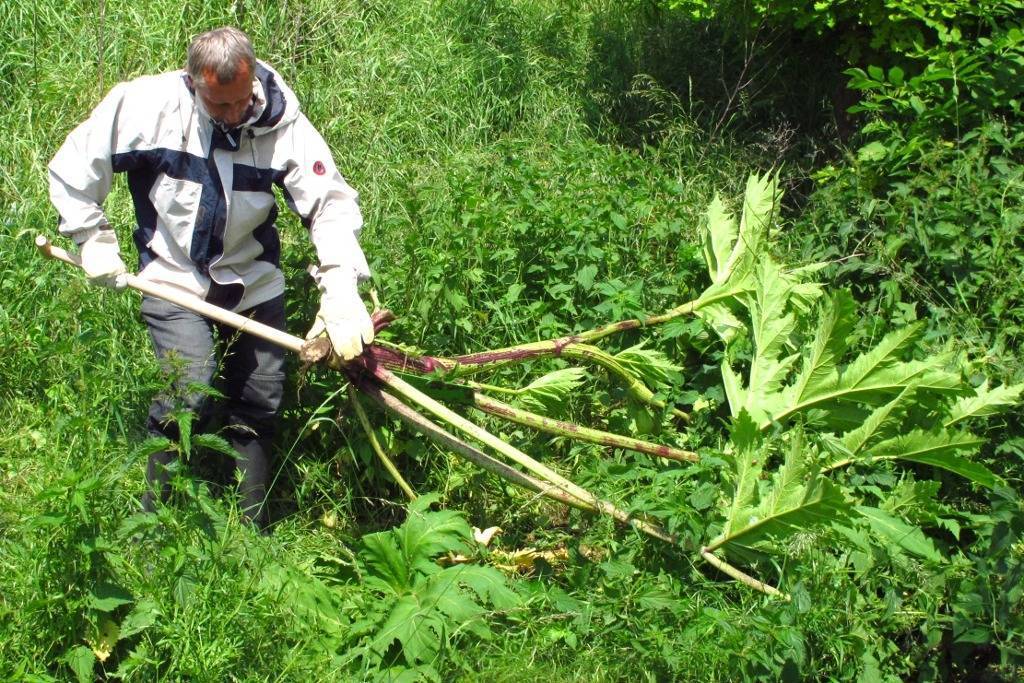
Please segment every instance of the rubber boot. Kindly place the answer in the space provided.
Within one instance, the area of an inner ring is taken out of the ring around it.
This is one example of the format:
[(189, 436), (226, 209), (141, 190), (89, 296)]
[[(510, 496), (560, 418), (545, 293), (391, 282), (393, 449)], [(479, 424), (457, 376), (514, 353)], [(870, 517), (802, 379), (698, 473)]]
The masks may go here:
[(247, 436), (236, 436), (231, 438), (231, 444), (238, 454), (236, 465), (241, 474), (239, 489), (240, 501), (243, 517), (261, 530), (265, 530), (268, 520), (266, 500), (270, 463), (270, 439)]

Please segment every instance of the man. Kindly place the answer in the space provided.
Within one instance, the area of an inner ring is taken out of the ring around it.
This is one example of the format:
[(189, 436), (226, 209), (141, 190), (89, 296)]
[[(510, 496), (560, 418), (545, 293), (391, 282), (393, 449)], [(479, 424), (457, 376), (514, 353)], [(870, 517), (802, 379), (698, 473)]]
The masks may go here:
[[(320, 309), (310, 337), (326, 332), (339, 356), (348, 361), (373, 339), (373, 327), (356, 285), (370, 273), (357, 239), (362, 223), (356, 193), (339, 174), (326, 143), (300, 111), (294, 94), (271, 67), (256, 60), (248, 37), (236, 28), (224, 27), (197, 36), (189, 46), (186, 70), (139, 78), (114, 87), (86, 120), (72, 132), (49, 165), (51, 199), (60, 214), (60, 232), (78, 243), (82, 265), (91, 282), (123, 288), (126, 270), (115, 234), (101, 209), (115, 173), (126, 172), (138, 225), (133, 238), (139, 254), (139, 277), (184, 291), (277, 328), (284, 329), (284, 279), (278, 264), (280, 244), (275, 224), (277, 209), (272, 189), (276, 185), (309, 230), (319, 261)], [(157, 356), (168, 371), (177, 373), (174, 392), (154, 398), (147, 423), (151, 432), (177, 441), (180, 433), (171, 416), (183, 404), (204, 422), (210, 413), (206, 392), (185, 392), (190, 383), (210, 384), (216, 369), (215, 345), (228, 343), (221, 368), (225, 428), (237, 453), (243, 513), (260, 527), (266, 524), (265, 501), (272, 439), (283, 388), (283, 350), (243, 333), (236, 338), (210, 321), (159, 299), (144, 297), (141, 309)], [(170, 494), (166, 467), (174, 455), (166, 451), (150, 456), (143, 506), (148, 510)]]

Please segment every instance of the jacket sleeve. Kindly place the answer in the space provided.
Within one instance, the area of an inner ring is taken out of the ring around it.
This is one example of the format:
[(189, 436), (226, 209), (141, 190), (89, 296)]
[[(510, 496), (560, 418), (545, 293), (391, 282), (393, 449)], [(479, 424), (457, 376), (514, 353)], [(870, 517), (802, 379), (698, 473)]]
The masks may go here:
[(112, 156), (118, 133), (118, 121), (125, 94), (125, 83), (113, 88), (94, 110), (89, 118), (72, 131), (49, 164), (49, 189), (51, 201), (59, 213), (59, 231), (80, 244), (109, 224), (101, 206), (110, 191), (112, 180)]
[(369, 267), (357, 240), (362, 226), (362, 216), (357, 202), (358, 194), (346, 182), (337, 169), (327, 144), (304, 115), (300, 113), (291, 127), (290, 136), (291, 147), (288, 164), (282, 184), (289, 207), (298, 214), (309, 229), (311, 238), (317, 252), (321, 267), (335, 266), (354, 271), (359, 280), (370, 277)]

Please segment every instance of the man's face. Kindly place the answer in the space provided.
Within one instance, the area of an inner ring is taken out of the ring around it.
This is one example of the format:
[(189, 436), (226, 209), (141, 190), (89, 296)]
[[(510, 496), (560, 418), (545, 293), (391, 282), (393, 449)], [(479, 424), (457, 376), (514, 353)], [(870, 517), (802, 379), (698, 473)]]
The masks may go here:
[(220, 83), (212, 70), (204, 70), (202, 81), (195, 84), (196, 92), (212, 119), (226, 128), (234, 128), (241, 124), (249, 114), (253, 96), (252, 76), (247, 65), (243, 62), (237, 71), (235, 79), (228, 83)]

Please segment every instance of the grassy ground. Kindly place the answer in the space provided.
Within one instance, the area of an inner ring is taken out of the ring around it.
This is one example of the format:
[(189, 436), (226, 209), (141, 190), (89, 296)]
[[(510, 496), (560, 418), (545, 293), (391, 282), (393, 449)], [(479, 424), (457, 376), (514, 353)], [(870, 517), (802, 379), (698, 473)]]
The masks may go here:
[[(6, 4), (0, 9), (0, 102), (0, 251), (0, 490), (0, 676), (15, 680), (341, 680), (439, 678), (447, 680), (880, 680), (964, 674), (963, 661), (987, 668), (996, 655), (956, 655), (951, 639), (970, 630), (973, 619), (1019, 617), (1019, 598), (986, 591), (981, 571), (963, 560), (936, 567), (874, 548), (875, 568), (867, 572), (822, 536), (793, 545), (776, 562), (794, 599), (785, 605), (743, 588), (686, 556), (599, 519), (564, 511), (488, 477), (382, 419), (400, 467), (418, 491), (438, 491), (442, 508), (464, 511), (470, 525), (504, 527), (498, 548), (532, 547), (566, 554), (528, 576), (507, 579), (517, 598), (462, 621), (449, 615), (425, 626), (420, 658), (375, 639), (390, 609), (425, 585), (382, 588), (380, 565), (361, 538), (405, 521), (401, 492), (379, 469), (330, 372), (291, 373), (277, 458), (273, 534), (261, 537), (239, 523), (230, 492), (212, 492), (196, 476), (181, 477), (178, 503), (150, 516), (137, 514), (145, 464), (144, 419), (150, 398), (161, 386), (134, 295), (93, 289), (66, 267), (42, 261), (31, 244), (37, 231), (53, 235), (56, 216), (47, 199), (45, 165), (65, 136), (114, 83), (140, 74), (178, 68), (191, 34), (230, 22), (250, 32), (259, 55), (282, 72), (335, 152), (338, 166), (361, 195), (366, 224), (362, 240), (382, 302), (400, 316), (386, 337), (440, 354), (464, 353), (571, 332), (689, 300), (707, 284), (696, 233), (713, 193), (737, 197), (748, 174), (782, 164), (796, 214), (815, 151), (827, 154), (827, 73), (771, 97), (772, 113), (728, 93), (744, 62), (716, 30), (641, 3), (477, 2), (469, 0), (354, 2), (117, 2)], [(681, 484), (647, 461), (516, 431), (506, 435), (612, 496), (684, 521), (713, 465)], [(303, 333), (317, 303), (304, 269), (312, 251), (297, 220), (282, 220), (290, 332)], [(571, 410), (625, 429), (637, 426), (611, 395), (597, 391)], [(120, 182), (106, 204), (127, 251), (133, 222), (127, 189)], [(711, 363), (689, 367), (688, 390), (721, 405), (723, 396)], [(722, 414), (712, 414), (692, 427), (691, 443), (720, 449)], [(685, 358), (704, 335), (689, 327), (661, 340), (662, 349)], [(993, 613), (952, 599), (962, 592), (993, 602)], [(800, 71), (799, 60), (764, 77), (771, 84)], [(1020, 649), (1020, 634), (1007, 624), (997, 643)], [(1020, 542), (1006, 534), (1010, 572)], [(973, 540), (1002, 543), (990, 528)], [(1011, 502), (1003, 524), (1020, 524)]]

